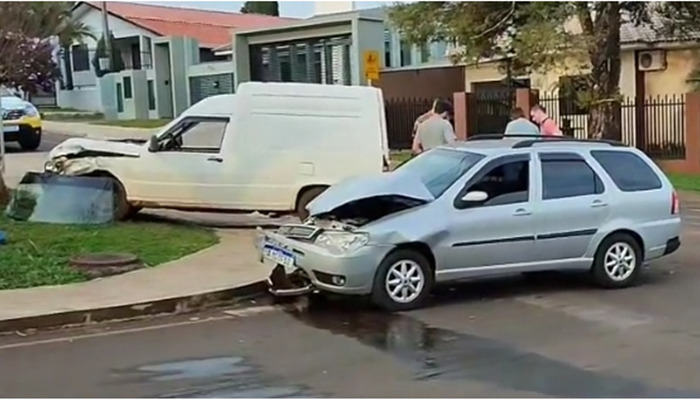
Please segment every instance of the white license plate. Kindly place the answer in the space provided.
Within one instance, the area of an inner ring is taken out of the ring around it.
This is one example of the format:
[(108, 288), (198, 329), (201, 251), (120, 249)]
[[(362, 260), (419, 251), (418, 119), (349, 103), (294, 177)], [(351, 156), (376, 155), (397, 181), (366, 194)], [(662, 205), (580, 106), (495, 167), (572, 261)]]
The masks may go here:
[(263, 247), (263, 256), (267, 259), (277, 264), (283, 265), (288, 272), (291, 272), (295, 267), (295, 258), (293, 254), (289, 251), (279, 248), (270, 244), (266, 243)]
[(3, 125), (3, 130), (5, 133), (9, 133), (18, 132), (19, 130), (19, 126), (15, 125), (5, 125), (4, 127)]

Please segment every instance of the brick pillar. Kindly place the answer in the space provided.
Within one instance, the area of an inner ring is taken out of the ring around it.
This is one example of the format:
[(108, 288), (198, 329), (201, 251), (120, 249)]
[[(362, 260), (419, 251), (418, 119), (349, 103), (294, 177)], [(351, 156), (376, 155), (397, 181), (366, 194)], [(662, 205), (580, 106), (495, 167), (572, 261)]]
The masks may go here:
[(516, 90), (516, 97), (515, 101), (516, 107), (520, 108), (524, 111), (526, 115), (529, 115), (529, 112), (532, 106), (536, 105), (539, 101), (539, 91), (533, 89), (521, 88)]
[(470, 93), (462, 92), (457, 92), (453, 94), (453, 112), (455, 131), (458, 140), (463, 141), (468, 137), (469, 132), (469, 103)]
[(685, 162), (687, 166), (688, 172), (695, 173), (700, 173), (700, 92), (686, 93), (685, 112), (685, 128), (686, 158)]

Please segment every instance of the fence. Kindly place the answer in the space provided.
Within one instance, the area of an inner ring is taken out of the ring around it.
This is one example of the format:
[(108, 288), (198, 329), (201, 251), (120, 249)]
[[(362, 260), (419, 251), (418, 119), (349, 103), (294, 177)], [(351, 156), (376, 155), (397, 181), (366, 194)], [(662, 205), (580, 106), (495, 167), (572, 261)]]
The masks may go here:
[(411, 149), (413, 126), (415, 121), (418, 117), (431, 109), (433, 100), (429, 98), (409, 98), (407, 99), (393, 99), (385, 101), (385, 108), (388, 140), (390, 148), (394, 150)]
[[(680, 95), (647, 97), (642, 101), (632, 98), (623, 99), (621, 105), (621, 125), (622, 141), (629, 145), (638, 147), (651, 157), (658, 159), (672, 160), (685, 158), (685, 95)], [(539, 104), (545, 107), (549, 116), (559, 124), (560, 128), (564, 134), (580, 138), (587, 138), (588, 126), (588, 109), (572, 98), (560, 97), (555, 94), (539, 94)]]
[(510, 119), (510, 113), (515, 105), (515, 92), (511, 90), (496, 90), (498, 91), (478, 92), (469, 97), (468, 104), (470, 118), (468, 131), (480, 134), (503, 133)]

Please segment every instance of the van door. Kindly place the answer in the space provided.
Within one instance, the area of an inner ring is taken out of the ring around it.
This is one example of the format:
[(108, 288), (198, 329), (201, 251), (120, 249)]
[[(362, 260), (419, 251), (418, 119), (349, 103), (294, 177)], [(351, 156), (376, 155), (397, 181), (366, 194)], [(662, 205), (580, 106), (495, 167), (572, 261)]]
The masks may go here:
[(140, 173), (143, 178), (134, 183), (138, 200), (153, 201), (162, 206), (196, 208), (221, 208), (227, 203), (222, 189), (224, 177), (224, 159), (221, 151), (223, 139), (229, 123), (229, 117), (213, 117), (189, 116), (184, 118), (159, 137), (157, 150), (147, 152), (140, 161)]

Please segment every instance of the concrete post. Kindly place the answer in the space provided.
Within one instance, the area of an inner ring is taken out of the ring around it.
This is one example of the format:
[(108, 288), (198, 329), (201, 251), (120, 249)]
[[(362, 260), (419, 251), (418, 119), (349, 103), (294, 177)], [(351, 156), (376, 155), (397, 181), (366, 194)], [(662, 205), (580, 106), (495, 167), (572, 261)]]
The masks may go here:
[(462, 92), (457, 92), (453, 94), (453, 112), (455, 131), (458, 140), (465, 141), (469, 134), (469, 122), (470, 114), (469, 116), (470, 108), (469, 106), (470, 102), (470, 93)]

